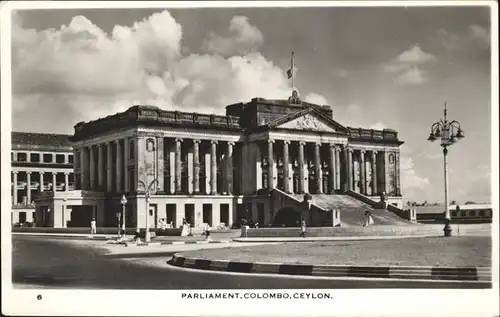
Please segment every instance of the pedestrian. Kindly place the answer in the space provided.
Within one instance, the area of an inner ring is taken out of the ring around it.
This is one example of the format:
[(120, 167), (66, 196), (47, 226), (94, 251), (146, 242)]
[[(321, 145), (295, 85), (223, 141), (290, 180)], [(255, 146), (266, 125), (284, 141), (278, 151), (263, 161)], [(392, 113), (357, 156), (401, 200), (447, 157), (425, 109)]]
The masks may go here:
[(366, 210), (368, 211), (365, 211), (365, 221), (363, 226), (366, 227), (370, 226), (374, 224), (374, 221), (370, 211)]
[(91, 235), (97, 234), (96, 233), (96, 222), (95, 218), (92, 218), (90, 226), (91, 226)]
[(304, 219), (305, 218), (302, 218), (300, 224), (300, 229), (301, 231), (299, 236), (305, 238), (306, 236), (306, 229), (307, 231), (306, 223)]
[(369, 226), (374, 225), (374, 220), (372, 216), (372, 213), (370, 212), (368, 212), (368, 224)]
[(211, 239), (210, 236), (210, 226), (207, 224), (205, 228), (205, 230), (206, 240), (210, 240)]

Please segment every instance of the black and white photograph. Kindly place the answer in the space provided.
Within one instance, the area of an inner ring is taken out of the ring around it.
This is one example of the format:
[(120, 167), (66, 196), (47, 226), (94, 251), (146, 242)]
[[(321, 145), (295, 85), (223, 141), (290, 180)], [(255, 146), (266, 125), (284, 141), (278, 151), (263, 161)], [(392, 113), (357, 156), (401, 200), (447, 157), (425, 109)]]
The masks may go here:
[(495, 1), (376, 1), (246, 2), (242, 1), (102, 2), (13, 1), (1, 4), (2, 289), (2, 312), (7, 315), (63, 315), (254, 316), (258, 314), (284, 316), (498, 316), (498, 7)]

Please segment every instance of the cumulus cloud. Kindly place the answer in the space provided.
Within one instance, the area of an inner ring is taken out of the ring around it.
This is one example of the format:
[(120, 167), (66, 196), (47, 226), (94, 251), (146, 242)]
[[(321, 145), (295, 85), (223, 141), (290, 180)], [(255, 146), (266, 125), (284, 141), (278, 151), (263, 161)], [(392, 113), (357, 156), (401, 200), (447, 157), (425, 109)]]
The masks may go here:
[[(117, 26), (108, 34), (83, 16), (76, 16), (68, 24), (56, 29), (38, 30), (26, 29), (17, 23), (13, 27), (12, 45), (13, 57), (13, 102), (14, 120), (19, 117), (33, 125), (21, 129), (47, 131), (47, 122), (41, 122), (34, 114), (73, 126), (77, 121), (94, 119), (124, 110), (134, 104), (152, 104), (168, 110), (177, 109), (188, 111), (223, 113), (225, 105), (250, 99), (257, 96), (276, 99), (286, 99), (290, 93), (290, 83), (284, 71), (255, 50), (263, 41), (262, 33), (248, 22), (246, 17), (234, 17), (229, 26), (230, 37), (224, 37), (211, 33), (205, 42), (212, 52), (205, 54), (189, 54), (182, 48), (182, 28), (167, 10), (152, 15), (129, 26)], [(327, 100), (316, 94), (311, 94), (312, 98), (322, 103)], [(51, 129), (63, 130), (62, 125), (53, 125)], [(225, 56), (230, 52), (236, 55)]]
[(378, 122), (374, 124), (369, 127), (369, 129), (378, 130), (382, 130), (387, 128), (387, 126), (380, 122)]
[(304, 101), (319, 105), (327, 105), (329, 104), (326, 98), (323, 96), (319, 94), (315, 93), (310, 93), (305, 97)]
[(230, 22), (229, 29), (229, 35), (225, 36), (210, 32), (203, 45), (204, 49), (209, 52), (225, 55), (239, 54), (243, 55), (256, 50), (263, 44), (263, 35), (257, 27), (251, 25), (247, 17), (241, 16), (234, 16)]
[(421, 84), (427, 80), (426, 71), (422, 69), (427, 63), (437, 60), (435, 56), (422, 50), (418, 44), (399, 54), (393, 61), (392, 61), (382, 66), (383, 70), (387, 73), (393, 74), (395, 83), (401, 85)]
[(469, 31), (470, 33), (473, 37), (478, 39), (489, 45), (490, 41), (490, 35), (488, 31), (484, 28), (476, 24), (474, 24), (469, 26)]
[(424, 190), (426, 186), (430, 185), (429, 179), (418, 175), (415, 169), (414, 162), (413, 158), (402, 154), (400, 162), (401, 182), (402, 190), (405, 196), (412, 199), (416, 197), (418, 192)]
[(416, 84), (420, 84), (426, 81), (425, 72), (417, 67), (412, 67), (414, 68), (409, 69), (402, 73), (394, 80), (396, 84), (405, 85)]
[(435, 59), (434, 55), (425, 52), (421, 49), (419, 45), (416, 45), (409, 49), (410, 50), (405, 51), (398, 56), (397, 61), (401, 63), (415, 64), (428, 62), (429, 61), (435, 60)]

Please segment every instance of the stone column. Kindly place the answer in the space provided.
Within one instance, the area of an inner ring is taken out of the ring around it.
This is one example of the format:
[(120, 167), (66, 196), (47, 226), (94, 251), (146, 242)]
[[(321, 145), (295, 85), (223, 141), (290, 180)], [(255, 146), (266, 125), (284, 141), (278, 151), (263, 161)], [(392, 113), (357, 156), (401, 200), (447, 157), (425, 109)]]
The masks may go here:
[(323, 193), (322, 188), (322, 178), (321, 157), (320, 152), (321, 143), (316, 141), (315, 146), (315, 159), (314, 164), (315, 168), (316, 180), (316, 188), (317, 188), (316, 192), (317, 194), (321, 194)]
[(360, 150), (360, 193), (364, 195), (366, 195), (366, 183), (367, 181), (366, 174), (365, 155), (366, 151), (364, 150)]
[(378, 195), (377, 182), (377, 164), (376, 160), (377, 156), (377, 151), (372, 151), (371, 170), (372, 168), (372, 180), (371, 178), (372, 184), (372, 194), (373, 196)]
[(299, 169), (299, 193), (302, 194), (305, 192), (304, 185), (304, 177), (305, 179), (304, 170), (304, 148), (305, 142), (300, 141), (299, 144), (299, 151), (298, 155), (299, 155), (298, 159)]
[(98, 186), (99, 190), (104, 190), (104, 152), (102, 143), (97, 145), (98, 153)]
[(69, 173), (67, 172), (64, 173), (65, 177), (65, 191), (68, 191), (69, 189)]
[(233, 147), (235, 143), (233, 142), (227, 142), (226, 163), (226, 177), (227, 187), (226, 185), (228, 195), (231, 195), (233, 192)]
[(128, 171), (129, 159), (129, 139), (125, 137), (124, 142), (123, 164), (123, 168), (124, 178), (123, 176), (124, 181), (123, 186), (124, 192), (129, 192), (130, 188), (129, 183), (129, 175)]
[(347, 173), (347, 189), (349, 190), (353, 190), (353, 159), (352, 154), (353, 156), (353, 152), (352, 148), (346, 148), (347, 155), (348, 157), (347, 162), (348, 160)]
[(123, 162), (123, 158), (120, 140), (118, 139), (119, 140), (115, 140), (116, 148), (116, 191), (118, 192), (122, 191), (122, 182)]
[(95, 147), (91, 146), (90, 148), (89, 146), (90, 158), (90, 188), (91, 190), (95, 190), (96, 188), (96, 181), (95, 177), (96, 167), (96, 162)]
[(337, 146), (335, 148), (335, 189), (339, 190), (341, 189), (340, 178), (340, 172), (341, 168), (340, 161), (340, 154), (341, 148)]
[(44, 172), (39, 172), (40, 178), (40, 184), (39, 191), (42, 192), (44, 191)]
[(284, 192), (289, 193), (290, 193), (289, 184), (290, 171), (289, 168), (289, 147), (290, 141), (284, 139), (283, 144), (283, 188)]
[(328, 184), (329, 184), (328, 192), (329, 194), (333, 194), (335, 190), (336, 186), (336, 166), (337, 168), (336, 161), (336, 148), (335, 144), (331, 143), (329, 145), (329, 180)]
[(181, 147), (183, 140), (180, 138), (176, 138), (175, 141), (175, 189), (176, 193), (180, 193), (182, 191), (181, 180), (182, 182), (181, 176), (182, 178), (181, 163)]
[(18, 181), (17, 178), (18, 172), (14, 171), (13, 174), (13, 205), (16, 205), (18, 201), (18, 197), (17, 182)]
[(81, 148), (79, 151), (80, 157), (80, 188), (81, 190), (85, 190), (86, 188), (86, 179), (85, 172), (86, 174), (85, 152), (85, 148)]
[(113, 191), (112, 169), (112, 142), (108, 142), (107, 145), (107, 177), (106, 184), (107, 192), (109, 193)]
[(210, 169), (211, 177), (211, 183), (210, 185), (211, 189), (210, 194), (212, 195), (216, 195), (217, 193), (217, 141), (213, 140), (211, 142), (211, 151), (210, 155), (211, 163)]
[(400, 154), (399, 149), (396, 153), (395, 151), (395, 170), (396, 186), (395, 191), (396, 189), (396, 195), (399, 196), (401, 195), (400, 173)]
[(201, 140), (195, 139), (193, 141), (193, 154), (194, 176), (193, 183), (194, 189), (194, 193), (199, 193), (200, 189), (200, 153), (199, 149), (200, 141)]
[(55, 192), (57, 191), (57, 174), (58, 173), (54, 172), (52, 174), (52, 191)]
[(28, 205), (31, 204), (31, 172), (26, 172), (26, 198), (28, 201)]
[(28, 205), (31, 204), (31, 172), (26, 172), (27, 182), (27, 203)]
[(273, 146), (274, 140), (267, 140), (268, 144), (268, 152), (267, 150), (268, 158), (268, 189), (273, 189), (274, 187), (274, 179), (273, 181), (274, 175), (274, 159)]

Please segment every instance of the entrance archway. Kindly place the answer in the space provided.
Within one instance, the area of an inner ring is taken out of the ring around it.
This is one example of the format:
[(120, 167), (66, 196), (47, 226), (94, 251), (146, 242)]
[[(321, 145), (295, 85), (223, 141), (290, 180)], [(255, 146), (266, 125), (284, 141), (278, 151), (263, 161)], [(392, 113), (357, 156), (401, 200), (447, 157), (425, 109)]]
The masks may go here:
[(276, 214), (276, 215), (273, 220), (272, 226), (275, 227), (297, 227), (297, 224), (300, 220), (300, 211), (292, 207), (282, 207)]

